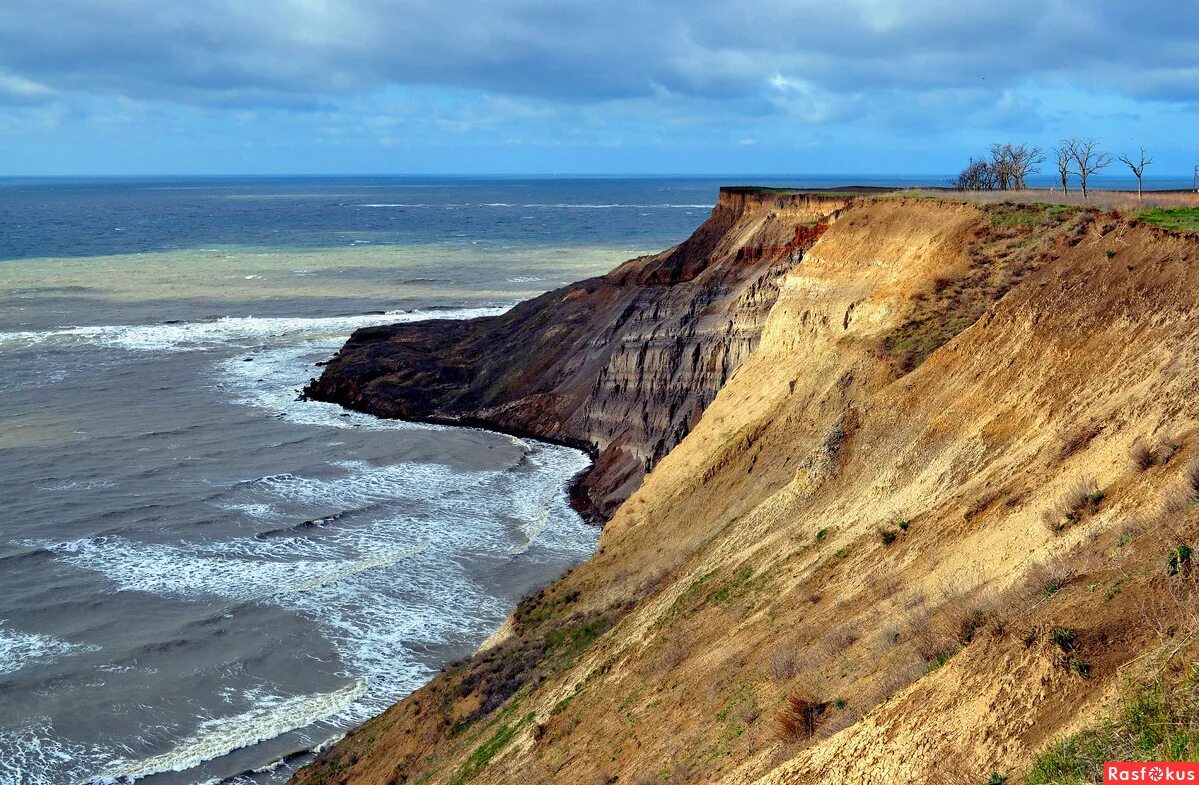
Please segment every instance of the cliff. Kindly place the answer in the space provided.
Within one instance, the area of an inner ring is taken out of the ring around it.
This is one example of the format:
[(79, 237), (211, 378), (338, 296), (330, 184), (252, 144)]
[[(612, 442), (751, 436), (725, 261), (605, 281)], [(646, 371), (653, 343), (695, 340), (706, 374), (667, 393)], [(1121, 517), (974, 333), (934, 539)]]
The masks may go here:
[(520, 304), (502, 316), (468, 321), (442, 320), (358, 330), (304, 394), (382, 416), (481, 426), (587, 448), (595, 457), (595, 465), (576, 489), (580, 509), (603, 521), (640, 483), (643, 476), (685, 436), (735, 369), (753, 352), (776, 296), (781, 275), (798, 263), (847, 199), (838, 196), (782, 195), (750, 189), (724, 189), (709, 219), (686, 242), (659, 254), (633, 259), (602, 277), (582, 281)]
[[(296, 783), (794, 783), (929, 783), (1090, 781), (1054, 777), (1086, 754), (1056, 741), (1119, 713), (1119, 697), (1135, 681), (1187, 679), (1199, 636), (1199, 577), (1189, 564), (1199, 533), (1199, 313), (1199, 241), (1095, 210), (875, 196), (835, 200), (741, 192), (727, 195), (695, 238), (660, 256), (632, 261), (606, 277), (544, 296), (505, 321), (357, 335), (322, 388), (388, 413), (500, 419), (508, 410), (537, 411), (522, 383), (569, 416), (538, 418), (539, 427), (612, 449), (589, 433), (611, 433), (628, 412), (647, 411), (649, 423), (676, 422), (669, 402), (691, 379), (704, 381), (677, 442), (634, 420), (621, 447), (653, 469), (607, 523), (594, 558), (518, 606), (503, 637), (351, 734), (294, 778)], [(701, 280), (717, 267), (732, 282), (719, 313), (744, 312), (744, 345), (729, 368), (688, 377), (670, 341), (730, 333), (710, 329), (677, 336), (680, 303), (666, 293)], [(515, 363), (509, 380), (472, 381), (502, 323), (543, 336), (568, 313), (563, 332), (573, 348)], [(621, 321), (614, 347), (608, 323), (564, 305), (603, 294), (603, 300), (664, 303)], [(463, 358), (460, 377), (420, 334), (453, 330)], [(404, 368), (415, 360), (442, 388), (422, 399)], [(1199, 716), (1188, 703), (1162, 721), (1174, 733)], [(1089, 737), (1094, 755), (1119, 754), (1110, 730)], [(383, 362), (392, 378), (351, 375), (353, 356), (365, 374)], [(1172, 754), (1192, 756), (1196, 739), (1183, 735)], [(752, 308), (746, 295), (754, 287), (770, 294)]]

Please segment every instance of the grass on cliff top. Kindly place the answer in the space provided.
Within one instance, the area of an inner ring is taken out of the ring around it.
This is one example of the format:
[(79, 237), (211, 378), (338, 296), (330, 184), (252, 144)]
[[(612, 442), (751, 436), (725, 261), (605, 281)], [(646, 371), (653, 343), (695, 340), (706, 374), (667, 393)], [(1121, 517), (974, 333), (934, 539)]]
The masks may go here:
[(1199, 207), (1179, 207), (1177, 208), (1154, 208), (1140, 212), (1136, 217), (1143, 222), (1157, 226), (1178, 231), (1199, 232)]
[(1009, 202), (979, 205), (989, 219), (989, 225), (979, 226), (967, 249), (969, 268), (964, 275), (947, 274), (935, 281), (934, 290), (912, 299), (912, 310), (907, 321), (888, 332), (881, 340), (882, 355), (890, 359), (898, 377), (911, 372), (935, 351), (978, 320), (988, 308), (1026, 275), (1036, 270), (1045, 261), (1054, 257), (1057, 240), (1081, 237), (1096, 212), (1076, 207), (1032, 202), (1025, 203)]
[(1054, 742), (1036, 759), (1026, 779), (1027, 785), (1086, 785), (1103, 782), (1102, 765), (1105, 761), (1199, 761), (1199, 673), (1193, 668), (1187, 677), (1177, 682), (1168, 682), (1162, 679), (1128, 690), (1118, 716), (1100, 725), (1062, 738)]

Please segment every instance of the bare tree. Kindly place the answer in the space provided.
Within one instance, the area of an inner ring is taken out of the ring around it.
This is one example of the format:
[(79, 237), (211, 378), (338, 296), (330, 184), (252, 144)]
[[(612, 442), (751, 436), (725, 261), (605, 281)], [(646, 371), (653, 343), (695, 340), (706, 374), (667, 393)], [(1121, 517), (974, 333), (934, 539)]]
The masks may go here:
[(961, 171), (955, 181), (955, 187), (961, 190), (991, 190), (995, 188), (995, 178), (990, 166), (985, 160), (976, 160), (972, 158), (968, 166)]
[(991, 160), (989, 165), (994, 177), (996, 187), (1000, 190), (1011, 190), (1014, 186), (1015, 179), (1012, 165), (1010, 144), (996, 144), (990, 145), (989, 150)]
[(990, 145), (989, 150), (991, 158), (989, 166), (995, 182), (994, 186), (1001, 190), (1021, 190), (1027, 187), (1026, 180), (1028, 175), (1039, 171), (1038, 165), (1045, 160), (1040, 148), (1009, 143), (1001, 144)]
[(1013, 187), (1018, 190), (1026, 188), (1026, 179), (1028, 175), (1040, 172), (1039, 166), (1045, 159), (1040, 148), (1023, 145), (1015, 146), (1008, 144), (1007, 149), (1010, 170), (1013, 180)]
[(1080, 186), (1085, 199), (1088, 192), (1087, 184), (1090, 176), (1110, 164), (1112, 160), (1110, 155), (1098, 149), (1098, 140), (1092, 138), (1084, 139), (1073, 138), (1067, 141), (1076, 167), (1076, 173), (1079, 178)]
[(1056, 166), (1058, 171), (1062, 190), (1064, 195), (1068, 193), (1068, 184), (1072, 161), (1073, 161), (1072, 140), (1062, 140), (1059, 147), (1054, 148)]
[(1143, 198), (1142, 178), (1145, 167), (1154, 162), (1152, 158), (1147, 158), (1145, 149), (1141, 146), (1139, 160), (1135, 162), (1127, 156), (1121, 155), (1118, 159), (1128, 166), (1136, 177), (1138, 186), (1138, 201)]

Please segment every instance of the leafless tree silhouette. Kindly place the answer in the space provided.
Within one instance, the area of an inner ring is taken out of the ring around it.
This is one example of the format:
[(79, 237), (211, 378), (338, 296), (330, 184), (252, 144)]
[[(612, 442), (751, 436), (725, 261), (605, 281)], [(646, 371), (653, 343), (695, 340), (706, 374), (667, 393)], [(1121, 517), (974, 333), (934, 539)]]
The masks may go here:
[(1119, 160), (1128, 166), (1136, 177), (1138, 186), (1137, 191), (1138, 195), (1138, 199), (1143, 199), (1142, 177), (1145, 167), (1153, 163), (1153, 158), (1147, 158), (1145, 149), (1141, 146), (1139, 159), (1135, 161), (1124, 155), (1119, 156)]
[(1110, 164), (1112, 160), (1110, 155), (1098, 149), (1099, 141), (1092, 138), (1084, 139), (1074, 138), (1066, 141), (1071, 153), (1071, 157), (1076, 167), (1075, 172), (1079, 176), (1080, 186), (1085, 199), (1088, 192), (1088, 180), (1091, 175)]
[(1071, 165), (1073, 160), (1070, 141), (1068, 140), (1062, 140), (1059, 147), (1054, 148), (1056, 166), (1059, 176), (1063, 194), (1068, 194), (1069, 177), (1071, 172)]

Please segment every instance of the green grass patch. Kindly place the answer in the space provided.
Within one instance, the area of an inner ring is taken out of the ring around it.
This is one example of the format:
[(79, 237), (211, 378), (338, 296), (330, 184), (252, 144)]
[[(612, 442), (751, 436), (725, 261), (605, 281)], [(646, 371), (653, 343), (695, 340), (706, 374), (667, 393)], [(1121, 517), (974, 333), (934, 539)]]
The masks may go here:
[(1140, 212), (1136, 217), (1143, 222), (1157, 226), (1178, 231), (1199, 232), (1199, 207), (1183, 207), (1181, 208), (1154, 208)]
[(748, 565), (742, 565), (731, 579), (725, 582), (712, 592), (711, 597), (712, 601), (718, 605), (724, 604), (743, 595), (747, 590), (749, 581), (753, 574), (753, 569)]
[(1050, 744), (1034, 762), (1026, 780), (1029, 785), (1077, 785), (1102, 781), (1101, 765), (1106, 761), (1138, 760), (1163, 761), (1199, 761), (1199, 686), (1193, 669), (1188, 676), (1179, 682), (1171, 683), (1160, 680), (1131, 689), (1126, 693), (1119, 715), (1095, 727), (1066, 736)]
[(937, 670), (943, 666), (954, 656), (960, 651), (960, 649), (952, 648), (937, 653), (927, 667), (925, 672), (930, 673)]
[(489, 739), (473, 751), (459, 770), (452, 781), (453, 785), (461, 785), (471, 779), (478, 771), (489, 763), (496, 754), (503, 750), (524, 726), (533, 720), (534, 714), (529, 712), (517, 722), (502, 725)]

